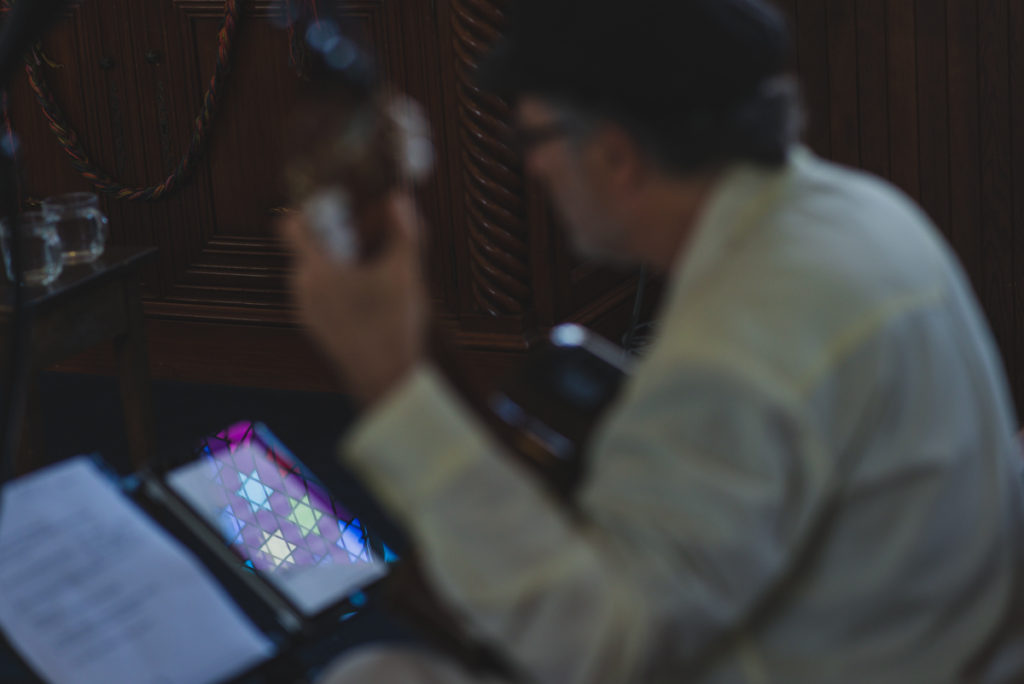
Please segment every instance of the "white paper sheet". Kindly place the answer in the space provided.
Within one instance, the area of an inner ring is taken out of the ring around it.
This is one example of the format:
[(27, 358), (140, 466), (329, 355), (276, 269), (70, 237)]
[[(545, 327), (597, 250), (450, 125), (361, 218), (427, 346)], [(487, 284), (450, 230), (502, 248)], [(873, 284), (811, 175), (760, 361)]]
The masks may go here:
[(119, 682), (138, 684), (200, 684), (216, 682), (270, 657), (273, 646), (252, 624), (191, 553), (132, 504), (85, 458), (76, 458), (13, 482), (4, 487), (0, 517), (0, 625), (10, 640), (36, 672), (54, 684), (108, 684)]

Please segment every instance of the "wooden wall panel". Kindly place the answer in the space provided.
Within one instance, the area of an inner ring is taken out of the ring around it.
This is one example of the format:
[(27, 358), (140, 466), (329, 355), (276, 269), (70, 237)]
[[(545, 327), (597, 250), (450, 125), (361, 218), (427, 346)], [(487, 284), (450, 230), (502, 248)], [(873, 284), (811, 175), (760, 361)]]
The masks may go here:
[[(102, 98), (97, 102), (87, 102), (85, 90), (72, 87), (79, 77), (92, 76), (90, 88), (105, 93), (102, 83), (107, 72), (96, 68), (80, 75), (78, 66), (97, 51), (83, 43), (83, 33), (77, 29), (90, 15), (83, 6), (76, 6), (72, 13), (54, 27), (45, 52), (57, 68), (41, 67), (51, 78), (51, 86), (64, 103), (69, 116), (80, 122), (88, 122), (86, 115), (93, 119), (104, 116), (108, 102)], [(28, 152), (47, 162), (25, 168), (23, 185), (27, 188), (37, 187), (47, 182), (54, 182), (70, 189), (87, 190), (88, 185), (66, 162), (55, 140), (35, 105), (34, 97), (25, 80), (18, 78), (10, 92), (12, 125), (21, 142), (22, 155)], [(114, 150), (113, 144), (103, 146), (105, 150)], [(95, 132), (90, 126), (85, 132), (90, 135)]]
[(893, 181), (923, 206), (949, 241), (962, 262), (984, 308), (1004, 358), (1018, 406), (1024, 399), (1024, 317), (1017, 312), (1024, 303), (1024, 240), (1016, 235), (1024, 225), (1024, 133), (1024, 47), (1024, 5), (1016, 0), (778, 0), (778, 4), (790, 18), (795, 33), (797, 71), (802, 78), (810, 121), (805, 140), (819, 153), (840, 162), (864, 168)]
[(920, 161), (919, 154), (920, 138), (918, 130), (917, 60), (916, 19), (913, 2), (894, 2), (887, 0), (885, 18), (887, 67), (889, 150), (890, 178), (913, 197), (920, 197)]
[(855, 3), (857, 50), (857, 100), (859, 153), (860, 167), (882, 176), (890, 176), (888, 90), (886, 75), (888, 67), (886, 20), (886, 0), (859, 0)]
[[(1016, 397), (1024, 393), (1024, 315), (1024, 239), (1015, 235), (1024, 221), (1024, 3), (1014, 0), (776, 0), (794, 26), (793, 67), (802, 80), (809, 120), (804, 139), (820, 154), (888, 177), (924, 207), (958, 253), (989, 317), (1009, 369)], [(348, 12), (390, 79), (422, 102), (436, 130), (438, 172), (418, 193), (428, 237), (424, 247), (437, 306), (468, 354), (492, 370), (516, 357), (546, 325), (569, 319), (591, 322), (628, 308), (634, 273), (608, 273), (572, 259), (541, 190), (525, 179), (511, 143), (508, 108), (471, 84), (472, 68), (503, 25), (500, 0), (335, 0)], [(146, 274), (147, 313), (161, 341), (152, 349), (157, 373), (182, 379), (206, 377), (220, 364), (225, 383), (258, 376), (258, 365), (305, 348), (284, 290), (288, 261), (273, 231), (272, 209), (286, 201), (279, 185), (280, 147), (274, 146), (297, 83), (284, 34), (269, 24), (273, 0), (244, 0), (233, 69), (205, 159), (178, 193), (154, 205), (105, 200), (115, 242), (159, 245), (159, 263)], [(92, 0), (77, 7), (45, 43), (47, 53), (61, 68), (40, 67), (94, 160), (114, 175), (139, 185), (156, 183), (168, 173), (186, 147), (216, 55), (216, 35), (224, 9), (222, 0)], [(29, 152), (25, 185), (34, 196), (88, 187), (66, 163), (23, 81), (15, 86), (13, 121)], [(307, 357), (281, 365), (297, 378), (322, 377), (322, 363)], [(201, 337), (210, 362), (175, 350)], [(289, 384), (278, 373), (268, 384)], [(95, 360), (77, 367), (100, 368)]]
[(1024, 323), (1024, 316), (1019, 309), (1024, 303), (1024, 3), (1013, 0), (1008, 1), (1009, 12), (1007, 26), (1009, 34), (1009, 102), (1010, 140), (1006, 141), (1011, 160), (1010, 191), (1011, 233), (1004, 240), (1003, 248), (1012, 252), (1014, 267), (1010, 286), (1015, 296), (1014, 306), (1016, 339), (1012, 348), (1003, 353), (1015, 359), (1014, 388), (1017, 394), (1018, 410), (1024, 413), (1024, 377)]
[(831, 153), (830, 126), (831, 109), (830, 94), (829, 54), (826, 5), (822, 0), (795, 0), (794, 25), (793, 30), (798, 74), (804, 89), (804, 94), (808, 115), (805, 139), (819, 153), (827, 155)]
[(859, 120), (860, 98), (858, 62), (857, 0), (827, 0), (825, 4), (829, 89), (829, 109), (830, 155), (834, 160), (851, 165), (860, 165), (860, 124)]
[(1022, 365), (1020, 342), (1024, 340), (1017, 331), (1018, 308), (1024, 300), (1013, 286), (1014, 254), (1012, 247), (1013, 233), (1013, 199), (1011, 193), (1011, 141), (1008, 14), (1008, 4), (1020, 0), (979, 0), (977, 4), (979, 13), (979, 89), (981, 172), (981, 209), (982, 263), (973, 273), (998, 343), (1003, 350), (1008, 371), (1017, 384)]
[(949, 234), (951, 226), (949, 219), (950, 170), (949, 147), (950, 132), (949, 121), (948, 35), (947, 2), (918, 2), (916, 19), (918, 58), (918, 114), (920, 174), (920, 200), (940, 226)]
[[(425, 259), (438, 312), (464, 349), (489, 373), (529, 347), (548, 326), (567, 318), (593, 324), (627, 310), (635, 276), (583, 267), (569, 259), (545, 200), (525, 181), (513, 140), (509, 109), (502, 101), (474, 87), (475, 64), (499, 35), (504, 21), (501, 0), (444, 0), (405, 2), (378, 0), (321, 0), (336, 3), (349, 22), (345, 29), (373, 55), (387, 80), (422, 103), (434, 129), (438, 160), (434, 177), (417, 191), (423, 217)], [(295, 351), (308, 348), (286, 292), (289, 263), (274, 229), (275, 215), (287, 202), (280, 175), (285, 152), (281, 139), (300, 81), (290, 57), (287, 33), (273, 24), (279, 5), (273, 0), (239, 0), (241, 12), (220, 104), (210, 125), (205, 155), (173, 192), (153, 203), (104, 198), (104, 207), (112, 221), (112, 243), (158, 246), (160, 255), (144, 274), (145, 309), (150, 322), (152, 363), (157, 376), (236, 383), (247, 377), (251, 383), (293, 387), (279, 372), (267, 373), (266, 363), (289, 357), (278, 365), (300, 379), (328, 376), (319, 357)], [(62, 67), (38, 69), (93, 159), (105, 172), (130, 186), (152, 186), (167, 178), (189, 147), (218, 56), (218, 36), (227, 11), (224, 0), (92, 0), (81, 5), (45, 42), (46, 52)], [(68, 168), (24, 81), (15, 87), (14, 124), (26, 143), (26, 184), (33, 197), (89, 188), (89, 184)], [(102, 352), (63, 365), (70, 370), (110, 370)], [(209, 360), (199, 363), (194, 352), (199, 336)]]
[(948, 85), (949, 89), (949, 123), (951, 134), (949, 138), (950, 156), (950, 168), (959, 170), (961, 181), (949, 196), (950, 210), (948, 232), (951, 242), (956, 245), (958, 253), (968, 271), (975, 272), (981, 265), (982, 245), (979, 99), (978, 47), (978, 19), (977, 6), (973, 3), (959, 3), (951, 7), (947, 18), (949, 59)]

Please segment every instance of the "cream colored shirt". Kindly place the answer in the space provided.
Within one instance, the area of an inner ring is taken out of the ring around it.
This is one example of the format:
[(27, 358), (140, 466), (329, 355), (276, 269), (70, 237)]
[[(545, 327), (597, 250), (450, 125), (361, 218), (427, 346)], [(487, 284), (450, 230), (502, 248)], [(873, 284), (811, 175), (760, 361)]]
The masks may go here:
[(972, 659), (983, 664), (971, 681), (1024, 681), (1020, 635), (1007, 628), (1014, 593), (1024, 577), (1022, 507), (1014, 418), (999, 357), (959, 266), (924, 215), (900, 193), (877, 179), (823, 162), (801, 148), (780, 172), (738, 165), (721, 182), (675, 271), (662, 313), (658, 336), (595, 437), (580, 498), (586, 522), (571, 522), (528, 474), (503, 453), (434, 371), (425, 365), (359, 425), (343, 446), (343, 455), (409, 529), (436, 589), (480, 632), (502, 646), (530, 679), (547, 683), (672, 681), (902, 684), (965, 681)]

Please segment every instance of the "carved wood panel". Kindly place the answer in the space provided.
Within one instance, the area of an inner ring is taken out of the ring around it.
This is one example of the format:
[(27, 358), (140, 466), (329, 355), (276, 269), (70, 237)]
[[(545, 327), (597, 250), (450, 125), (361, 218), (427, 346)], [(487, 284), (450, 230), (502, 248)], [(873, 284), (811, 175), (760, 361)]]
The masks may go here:
[[(484, 51), (498, 36), (503, 23), (499, 0), (437, 0), (427, 1), (337, 0), (388, 79), (423, 104), (434, 127), (438, 156), (436, 173), (418, 192), (426, 236), (424, 249), (437, 306), (458, 340), (483, 369), (505, 365), (536, 336), (538, 328), (570, 317), (590, 321), (629, 298), (621, 277), (587, 271), (582, 279), (558, 237), (545, 200), (524, 180), (512, 139), (508, 106), (473, 85), (474, 69)], [(104, 199), (115, 243), (159, 246), (159, 259), (145, 274), (146, 311), (158, 340), (150, 348), (157, 374), (180, 379), (209, 378), (210, 369), (225, 366), (220, 379), (232, 383), (266, 368), (276, 358), (309, 349), (296, 325), (286, 290), (288, 260), (274, 231), (274, 210), (286, 203), (279, 172), (285, 152), (278, 140), (299, 82), (291, 63), (287, 33), (274, 25), (277, 12), (274, 0), (240, 0), (242, 9), (220, 105), (212, 122), (205, 157), (185, 183), (166, 198), (151, 203)], [(226, 10), (222, 0), (92, 0), (79, 6), (44, 43), (48, 57), (59, 66), (40, 69), (93, 161), (126, 184), (145, 186), (165, 180), (188, 147), (218, 55), (218, 36)], [(13, 123), (26, 144), (26, 190), (37, 197), (90, 187), (68, 164), (24, 82), (14, 88)], [(304, 352), (287, 366), (296, 377), (323, 377), (322, 360)], [(202, 349), (216, 357), (201, 364), (184, 349), (205, 332), (211, 340)], [(96, 354), (64, 368), (103, 370), (106, 362)], [(264, 371), (270, 385), (294, 385)]]
[(458, 107), (459, 144), (468, 234), (467, 250), (472, 279), (470, 290), (475, 308), (491, 315), (523, 313), (530, 306), (531, 294), (525, 209), (526, 197), (519, 156), (510, 143), (513, 138), (508, 105), (499, 98), (480, 89), (475, 82), (477, 67), (481, 59), (500, 37), (505, 16), (493, 3), (476, 0), (452, 0), (450, 17), (453, 36), (455, 85)]
[(817, 152), (847, 164), (862, 167), (891, 180), (921, 204), (945, 235), (959, 257), (986, 312), (1004, 360), (1019, 410), (1024, 409), (1024, 318), (1019, 314), (1024, 296), (1024, 242), (1018, 236), (1024, 224), (1024, 136), (1017, 134), (1024, 117), (1024, 5), (1018, 0), (937, 0), (923, 4), (896, 0), (776, 0), (789, 17), (796, 37), (795, 65), (803, 83), (810, 123), (807, 140)]

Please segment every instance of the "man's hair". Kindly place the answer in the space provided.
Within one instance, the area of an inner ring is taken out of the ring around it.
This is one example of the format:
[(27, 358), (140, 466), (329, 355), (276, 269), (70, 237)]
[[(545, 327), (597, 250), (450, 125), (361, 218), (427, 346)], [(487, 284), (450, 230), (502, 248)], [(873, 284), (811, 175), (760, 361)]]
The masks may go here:
[(624, 127), (665, 169), (679, 173), (695, 172), (724, 163), (743, 160), (770, 166), (781, 165), (800, 131), (799, 87), (787, 73), (789, 34), (780, 13), (761, 0), (513, 0), (506, 36), (481, 65), (480, 84), (513, 102), (523, 95), (537, 96), (589, 118), (610, 120)]

